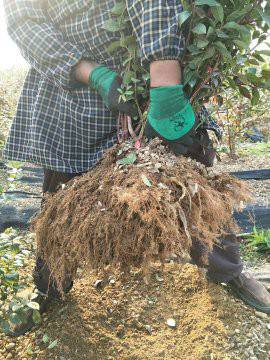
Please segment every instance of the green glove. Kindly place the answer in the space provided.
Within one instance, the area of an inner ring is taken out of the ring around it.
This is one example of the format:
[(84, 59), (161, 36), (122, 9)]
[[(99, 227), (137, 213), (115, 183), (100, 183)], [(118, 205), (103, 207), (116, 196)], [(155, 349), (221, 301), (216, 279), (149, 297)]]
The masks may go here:
[(91, 72), (89, 79), (89, 85), (95, 90), (99, 93), (106, 105), (112, 112), (116, 113), (120, 112), (133, 117), (137, 115), (137, 109), (134, 103), (130, 101), (127, 102), (119, 101), (120, 97), (120, 94), (118, 90), (121, 87), (122, 81), (118, 74), (104, 66), (99, 66)]
[(187, 154), (189, 148), (193, 142), (192, 138), (195, 134), (195, 130), (197, 125), (193, 108), (184, 93), (182, 85), (177, 85), (173, 86), (168, 86), (150, 89), (150, 107), (145, 132), (148, 139), (159, 137), (168, 145), (175, 154)]

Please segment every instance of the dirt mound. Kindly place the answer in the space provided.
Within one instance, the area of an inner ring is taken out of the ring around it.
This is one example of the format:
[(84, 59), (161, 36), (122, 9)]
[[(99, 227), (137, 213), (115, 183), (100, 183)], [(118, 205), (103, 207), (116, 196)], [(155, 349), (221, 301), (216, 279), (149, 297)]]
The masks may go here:
[(35, 222), (38, 250), (45, 259), (59, 285), (67, 272), (75, 276), (78, 264), (82, 267), (89, 265), (95, 268), (103, 268), (108, 264), (120, 264), (124, 270), (132, 265), (148, 267), (151, 260), (163, 260), (173, 253), (180, 258), (186, 257), (190, 249), (192, 236), (198, 238), (210, 248), (215, 240), (226, 231), (233, 229), (232, 209), (245, 198), (242, 183), (225, 174), (221, 176), (210, 176), (204, 167), (193, 161), (172, 155), (157, 141), (153, 141), (135, 152), (130, 143), (115, 147), (109, 151), (102, 162), (95, 168), (73, 182), (48, 200), (43, 210)]
[[(208, 359), (227, 359), (225, 352), (227, 332), (222, 322), (219, 318), (220, 313), (217, 309), (218, 295), (221, 289), (216, 286), (208, 284), (203, 275), (199, 273), (198, 268), (192, 265), (166, 264), (164, 272), (154, 271), (148, 285), (144, 283), (142, 271), (131, 271), (128, 281), (124, 281), (119, 271), (108, 281), (104, 280), (96, 290), (93, 286), (100, 277), (92, 275), (80, 281), (79, 288), (75, 289), (76, 306), (77, 310), (67, 309), (65, 321), (65, 326), (60, 329), (53, 329), (59, 338), (59, 330), (64, 341), (63, 347), (56, 350), (65, 358), (74, 359)], [(167, 323), (168, 319), (175, 321), (175, 327), (170, 327)], [(65, 352), (65, 347), (69, 342), (74, 344), (74, 351), (69, 345)], [(78, 342), (74, 342), (74, 333)]]
[[(257, 360), (265, 360), (269, 358), (269, 338), (265, 324), (260, 324), (262, 320), (254, 318), (254, 311), (237, 301), (223, 287), (207, 282), (196, 266), (188, 264), (184, 265), (170, 263), (165, 265), (163, 272), (157, 265), (153, 270), (149, 284), (144, 283), (144, 275), (141, 270), (131, 269), (129, 279), (124, 279), (120, 271), (116, 270), (114, 276), (106, 280), (102, 273), (96, 274), (92, 272), (75, 282), (74, 288), (67, 297), (67, 302), (51, 307), (50, 312), (44, 315), (41, 327), (17, 339), (11, 339), (16, 345), (12, 350), (5, 351), (5, 347), (11, 341), (6, 337), (0, 341), (3, 351), (0, 350), (0, 359), (4, 359), (73, 360), (150, 360), (154, 359), (163, 360), (246, 360), (253, 356), (245, 350), (255, 351)], [(175, 320), (175, 327), (169, 327), (167, 323), (169, 319)], [(57, 343), (55, 347), (49, 348), (52, 343)], [(47, 339), (44, 344), (44, 335)]]

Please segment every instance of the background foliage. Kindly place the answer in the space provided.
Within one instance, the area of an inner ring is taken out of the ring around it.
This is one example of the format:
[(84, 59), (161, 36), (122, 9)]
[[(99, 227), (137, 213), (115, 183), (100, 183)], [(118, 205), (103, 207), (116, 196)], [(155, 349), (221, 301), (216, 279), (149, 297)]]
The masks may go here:
[(20, 93), (24, 77), (25, 77), (26, 71), (23, 69), (14, 68), (8, 71), (0, 70), (0, 161), (1, 159), (1, 150), (5, 141), (10, 123), (16, 110), (17, 103)]
[[(183, 81), (186, 93), (191, 99), (195, 108), (208, 101), (210, 96), (221, 94), (228, 88), (236, 90), (244, 97), (249, 98), (254, 106), (258, 103), (260, 96), (259, 88), (265, 90), (270, 89), (270, 66), (266, 59), (270, 54), (270, 50), (258, 50), (259, 45), (266, 40), (269, 35), (270, 17), (270, 3), (260, 0), (192, 0), (188, 2), (183, 0), (183, 11), (179, 16), (179, 25), (185, 35), (184, 49), (179, 60), (183, 68)], [(109, 31), (121, 31), (121, 39), (112, 43), (109, 49), (110, 53), (120, 49), (125, 51), (125, 58), (123, 75), (125, 87), (121, 92), (124, 100), (135, 99), (141, 96), (148, 99), (149, 75), (145, 69), (140, 66), (140, 56), (127, 14), (125, 1), (119, 1), (112, 10), (112, 17), (103, 26)]]

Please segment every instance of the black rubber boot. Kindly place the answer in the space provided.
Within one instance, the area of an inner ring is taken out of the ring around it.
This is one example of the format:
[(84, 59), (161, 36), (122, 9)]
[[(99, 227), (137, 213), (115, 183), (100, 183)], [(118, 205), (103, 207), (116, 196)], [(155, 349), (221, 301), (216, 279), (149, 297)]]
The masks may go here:
[(258, 311), (263, 312), (270, 315), (270, 294), (265, 287), (250, 274), (251, 273), (245, 272), (247, 273), (242, 273), (236, 278), (232, 280), (229, 284), (231, 288), (238, 298), (239, 297), (244, 302)]
[[(34, 268), (33, 274), (34, 282), (36, 286), (40, 293), (45, 294), (49, 297), (55, 299), (59, 300), (63, 299), (58, 289), (55, 281), (51, 276), (51, 274), (46, 263), (45, 262), (42, 258), (38, 257), (36, 263), (35, 270)], [(64, 293), (67, 293), (72, 289), (73, 283), (70, 276), (67, 275), (66, 279), (63, 282), (63, 287)]]

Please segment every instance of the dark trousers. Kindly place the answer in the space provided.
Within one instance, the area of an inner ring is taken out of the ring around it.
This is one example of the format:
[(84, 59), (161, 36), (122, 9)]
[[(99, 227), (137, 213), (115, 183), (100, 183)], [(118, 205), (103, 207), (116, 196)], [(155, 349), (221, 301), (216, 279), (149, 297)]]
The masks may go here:
[[(233, 234), (229, 234), (218, 241), (214, 246), (211, 252), (199, 241), (196, 238), (192, 239), (191, 257), (194, 263), (202, 267), (202, 260), (206, 255), (208, 258), (207, 276), (213, 281), (221, 283), (222, 282), (228, 282), (239, 276), (242, 271), (243, 267), (240, 257), (239, 246)], [(38, 290), (55, 298), (61, 298), (54, 281), (51, 277), (49, 269), (41, 257), (37, 257), (36, 264), (33, 275), (35, 284)], [(50, 170), (44, 169), (44, 174), (43, 193), (55, 193), (61, 185), (67, 183), (68, 181), (82, 174), (71, 174), (61, 173)], [(72, 287), (73, 283), (68, 273), (63, 285), (65, 292), (68, 292)]]
[[(61, 299), (61, 296), (58, 290), (55, 282), (51, 275), (47, 265), (41, 257), (37, 256), (36, 260), (36, 264), (33, 272), (33, 276), (34, 282), (38, 290), (43, 293), (49, 296), (57, 299)], [(61, 185), (66, 183), (76, 177), (82, 175), (76, 173), (72, 174), (56, 172), (48, 169), (44, 169), (43, 194), (48, 193), (55, 193), (59, 189)], [(67, 293), (72, 289), (73, 283), (72, 278), (67, 274), (66, 278), (63, 285), (64, 292)], [(42, 207), (44, 204), (44, 200), (42, 200)]]

